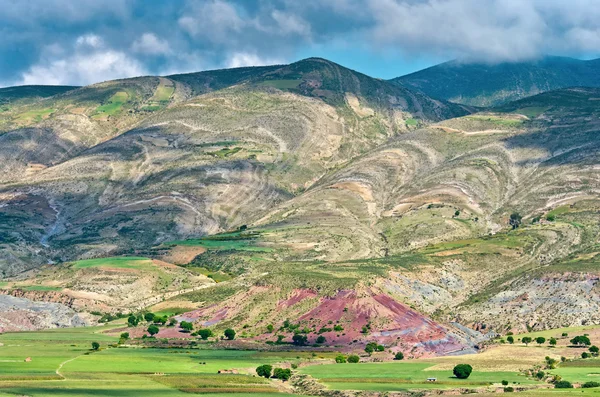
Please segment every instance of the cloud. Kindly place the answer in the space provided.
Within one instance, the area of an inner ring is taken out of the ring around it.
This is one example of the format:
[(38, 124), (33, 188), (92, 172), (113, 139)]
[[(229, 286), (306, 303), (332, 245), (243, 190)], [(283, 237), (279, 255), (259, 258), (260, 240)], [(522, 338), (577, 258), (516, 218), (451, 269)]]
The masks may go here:
[(262, 58), (256, 54), (240, 52), (231, 55), (226, 64), (226, 68), (234, 68), (248, 66), (260, 66), (282, 64), (286, 61), (274, 58), (268, 58), (266, 59)]
[(136, 60), (129, 57), (126, 53), (106, 47), (101, 37), (94, 35), (85, 35), (77, 38), (71, 52), (67, 53), (62, 49), (58, 50), (56, 45), (51, 46), (45, 57), (38, 63), (32, 66), (24, 72), (18, 84), (27, 85), (43, 84), (60, 85), (84, 85), (118, 78), (138, 76), (148, 74), (143, 66)]
[[(76, 3), (70, 0), (22, 1), (0, 0), (0, 82), (21, 82), (25, 77), (40, 82), (60, 81), (75, 84), (142, 73), (160, 74), (274, 62), (289, 62), (318, 50), (320, 56), (342, 58), (349, 66), (362, 65), (361, 71), (369, 73), (391, 58), (408, 64), (415, 59), (459, 59), (492, 62), (531, 60), (546, 54), (576, 56), (600, 55), (600, 8), (597, 0), (304, 0), (105, 0), (81, 0)], [(100, 66), (86, 71), (76, 66), (87, 58), (96, 59)], [(106, 53), (106, 63), (99, 58)], [(48, 72), (47, 79), (39, 70)]]
[(132, 43), (132, 51), (152, 55), (167, 55), (171, 53), (171, 50), (167, 41), (159, 38), (153, 33), (145, 33)]

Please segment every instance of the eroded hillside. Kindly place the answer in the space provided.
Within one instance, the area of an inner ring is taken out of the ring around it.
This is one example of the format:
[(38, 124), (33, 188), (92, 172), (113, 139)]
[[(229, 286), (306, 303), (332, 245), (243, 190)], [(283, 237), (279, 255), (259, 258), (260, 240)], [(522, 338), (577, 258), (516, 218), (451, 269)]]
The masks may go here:
[[(426, 337), (434, 341), (413, 351), (417, 355), (466, 351), (484, 338), (459, 324), (488, 331), (578, 324), (596, 320), (596, 263), (598, 240), (598, 142), (600, 92), (596, 89), (568, 89), (550, 92), (470, 115), (472, 109), (444, 102), (349, 70), (320, 58), (287, 65), (107, 82), (16, 106), (0, 115), (3, 127), (0, 199), (0, 267), (6, 276), (52, 264), (6, 281), (2, 291), (21, 298), (56, 301), (78, 310), (120, 311), (158, 304), (195, 309), (181, 317), (218, 328), (243, 324), (247, 337), (262, 340), (267, 324), (282, 326), (285, 318), (316, 332), (335, 323), (346, 331), (323, 331), (331, 341), (364, 343), (373, 337), (399, 350)], [(140, 268), (81, 266), (79, 260), (123, 255), (154, 258)], [(512, 230), (508, 217), (517, 212), (520, 226)]]

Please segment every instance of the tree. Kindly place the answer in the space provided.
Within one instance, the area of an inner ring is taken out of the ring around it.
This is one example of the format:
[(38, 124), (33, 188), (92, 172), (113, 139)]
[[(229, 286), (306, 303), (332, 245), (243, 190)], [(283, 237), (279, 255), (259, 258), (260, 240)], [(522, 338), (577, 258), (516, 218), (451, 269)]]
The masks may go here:
[(600, 382), (594, 381), (590, 381), (583, 383), (581, 387), (584, 388), (593, 388), (600, 387)]
[(349, 364), (350, 363), (357, 363), (361, 360), (360, 359), (358, 355), (350, 355), (347, 360)]
[(582, 351), (581, 356), (582, 359), (586, 359), (590, 357), (590, 354), (587, 352), (583, 352)]
[(193, 329), (193, 323), (185, 321), (181, 321), (180, 325), (181, 329), (182, 329), (187, 332), (191, 332)]
[(536, 376), (536, 378), (540, 380), (544, 378), (545, 374), (543, 371), (538, 371), (535, 376)]
[(160, 316), (155, 316), (153, 320), (153, 322), (158, 324), (165, 325), (168, 319), (166, 316), (158, 317)]
[(152, 336), (156, 335), (159, 331), (159, 328), (155, 325), (151, 325), (147, 328), (147, 332)]
[(510, 215), (509, 223), (512, 227), (513, 230), (519, 227), (522, 221), (522, 217), (519, 213), (515, 212)]
[(536, 343), (541, 344), (545, 343), (546, 340), (545, 337), (540, 337), (542, 336), (535, 338)]
[(178, 322), (175, 318), (171, 318), (169, 321), (169, 326), (174, 326), (178, 324)]
[(95, 351), (99, 350), (100, 346), (101, 345), (97, 342), (93, 342), (91, 343), (92, 349), (92, 350), (96, 350)]
[(347, 361), (346, 356), (342, 355), (339, 355), (335, 357), (336, 364), (337, 363), (346, 363)]
[(577, 336), (573, 338), (570, 340), (571, 344), (579, 346), (587, 346), (591, 345), (591, 343), (589, 337), (588, 337), (584, 335), (580, 336)]
[(385, 351), (385, 346), (381, 345), (377, 345), (376, 349), (377, 349), (378, 352), (382, 352)]
[(275, 368), (273, 372), (273, 377), (279, 379), (283, 381), (288, 381), (291, 376), (291, 369), (287, 368), (286, 369), (282, 368)]
[(266, 365), (262, 365), (256, 368), (257, 375), (266, 378), (271, 378), (272, 366), (270, 365), (264, 364)]
[(229, 328), (224, 331), (224, 335), (228, 340), (232, 340), (234, 339), (236, 335), (236, 331), (230, 328)]
[(597, 346), (593, 345), (588, 349), (592, 354), (597, 355), (598, 355), (598, 354), (600, 350)]
[(213, 336), (213, 332), (209, 329), (200, 329), (197, 333), (203, 340), (207, 340), (208, 338)]
[(527, 345), (532, 342), (532, 338), (530, 337), (524, 337), (520, 340), (523, 340), (521, 341)]
[(502, 382), (501, 382), (503, 386), (506, 386), (510, 383), (506, 380), (502, 380)]
[(131, 326), (137, 326), (139, 322), (137, 318), (133, 315), (130, 315), (128, 318), (128, 325)]
[(305, 345), (308, 341), (308, 340), (307, 336), (302, 334), (297, 333), (293, 335), (292, 340), (293, 344), (300, 346), (301, 346)]
[(514, 342), (514, 338), (513, 336), (509, 336), (505, 339), (511, 344), (515, 343)]
[(568, 337), (568, 333), (564, 332), (564, 334), (563, 332), (561, 336), (564, 337)]
[(364, 351), (370, 355), (378, 348), (378, 344), (375, 342), (369, 342), (365, 347)]
[(557, 342), (557, 340), (553, 337), (551, 337), (549, 341), (549, 344), (552, 346), (556, 346)]
[(404, 359), (404, 355), (403, 352), (397, 352), (394, 357), (394, 360), (402, 360)]
[(555, 383), (555, 388), (573, 388), (573, 385), (568, 381), (564, 380), (560, 380)]
[(326, 342), (326, 338), (322, 335), (321, 335), (317, 337), (316, 342), (317, 344), (321, 344)]
[(129, 339), (129, 332), (124, 332), (120, 334), (120, 338), (125, 339), (125, 340)]
[(453, 372), (454, 376), (460, 379), (467, 379), (470, 375), (472, 372), (472, 366), (468, 364), (459, 364), (454, 367)]
[(154, 319), (155, 315), (153, 313), (149, 312), (149, 313), (144, 314), (144, 319), (148, 322), (152, 322)]

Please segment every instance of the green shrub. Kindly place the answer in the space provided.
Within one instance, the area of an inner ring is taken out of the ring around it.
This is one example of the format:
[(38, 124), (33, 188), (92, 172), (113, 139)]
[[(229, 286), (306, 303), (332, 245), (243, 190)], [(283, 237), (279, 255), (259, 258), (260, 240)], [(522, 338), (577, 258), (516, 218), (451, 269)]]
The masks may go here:
[(512, 387), (504, 387), (504, 392), (514, 392), (514, 388)]
[(457, 378), (462, 379), (466, 379), (469, 377), (473, 370), (471, 365), (467, 364), (459, 364), (454, 367), (453, 372), (453, 373)]
[(257, 375), (266, 378), (271, 378), (272, 366), (270, 365), (264, 364), (266, 365), (262, 365), (256, 368), (256, 371)]
[(503, 386), (506, 386), (510, 383), (506, 380), (502, 380), (502, 382), (501, 382)]
[(560, 389), (567, 388), (573, 388), (573, 386), (571, 383), (571, 382), (565, 380), (561, 380), (555, 383), (555, 388), (562, 388)]
[(394, 360), (402, 360), (404, 359), (404, 355), (403, 352), (397, 352), (394, 357)]
[(224, 335), (228, 340), (232, 340), (234, 339), (236, 335), (236, 331), (230, 328), (229, 328), (224, 331)]
[(346, 356), (342, 355), (339, 355), (335, 357), (336, 364), (337, 363), (346, 363), (347, 361)]
[(316, 342), (317, 344), (321, 344), (326, 342), (326, 338), (322, 335), (317, 337)]
[(100, 346), (101, 345), (97, 342), (93, 342), (91, 343), (92, 349), (92, 350), (96, 350), (95, 351), (99, 350)]
[(347, 360), (349, 364), (350, 363), (357, 363), (361, 360), (360, 359), (358, 355), (350, 355)]
[(594, 381), (590, 381), (583, 383), (581, 387), (584, 388), (593, 388), (600, 387), (600, 382)]
[(287, 368), (288, 369), (279, 368), (275, 368), (273, 372), (273, 377), (281, 380), (284, 381), (288, 380), (291, 376), (291, 369)]

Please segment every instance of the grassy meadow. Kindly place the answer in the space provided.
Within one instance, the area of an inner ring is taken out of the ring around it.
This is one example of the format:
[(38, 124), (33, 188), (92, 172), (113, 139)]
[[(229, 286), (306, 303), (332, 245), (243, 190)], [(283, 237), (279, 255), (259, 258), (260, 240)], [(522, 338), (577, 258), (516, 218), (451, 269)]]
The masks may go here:
[[(438, 389), (468, 389), (484, 395), (502, 386), (503, 381), (527, 396), (555, 396), (598, 393), (600, 389), (582, 389), (564, 390), (552, 389), (550, 384), (526, 375), (524, 371), (542, 366), (546, 356), (557, 358), (570, 353), (569, 360), (552, 369), (545, 370), (549, 376), (558, 375), (564, 379), (577, 384), (600, 379), (600, 358), (576, 359), (580, 349), (570, 347), (563, 337), (555, 348), (548, 345), (496, 344), (478, 354), (368, 363), (369, 358), (363, 354), (360, 363), (335, 364), (333, 359), (338, 353), (334, 351), (315, 354), (309, 351), (270, 351), (215, 349), (211, 344), (203, 343), (167, 348), (152, 347), (140, 340), (118, 344), (124, 321), (118, 320), (102, 326), (82, 328), (66, 328), (32, 332), (8, 333), (0, 334), (0, 397), (25, 395), (35, 397), (58, 396), (181, 396), (193, 394), (204, 394), (212, 396), (273, 396), (293, 393), (292, 383), (257, 377), (254, 369), (263, 363), (278, 366), (300, 365), (294, 372), (302, 376), (310, 376), (330, 390), (353, 390), (369, 392), (384, 392)], [(544, 333), (549, 336), (566, 332), (573, 336), (588, 332), (593, 342), (600, 327), (572, 327)], [(468, 379), (457, 379), (451, 370), (458, 363), (469, 363), (474, 369)], [(100, 349), (95, 351), (91, 349), (92, 342), (99, 342)], [(222, 370), (235, 370), (234, 373), (217, 373)], [(427, 378), (437, 378), (436, 382), (427, 382)], [(526, 334), (533, 337), (542, 333)]]

